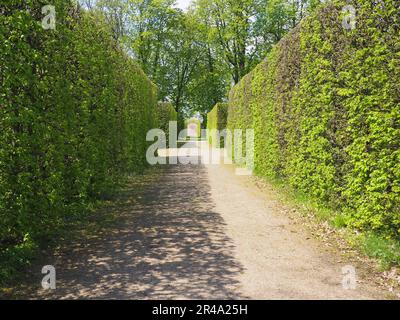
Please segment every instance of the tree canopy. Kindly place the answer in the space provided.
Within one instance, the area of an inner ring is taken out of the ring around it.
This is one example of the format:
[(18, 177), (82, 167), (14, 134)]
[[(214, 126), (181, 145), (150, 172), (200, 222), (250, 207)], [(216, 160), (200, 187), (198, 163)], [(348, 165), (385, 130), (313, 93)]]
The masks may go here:
[(204, 118), (217, 102), (226, 101), (226, 93), (232, 85), (236, 84), (263, 59), (280, 39), (299, 23), (301, 19), (322, 0), (194, 0), (186, 12), (178, 8), (174, 0), (81, 0), (81, 5), (90, 10), (102, 10), (112, 28), (115, 38), (119, 40), (124, 49), (138, 61), (145, 72), (159, 88), (159, 99), (171, 102), (182, 117), (189, 117), (199, 112)]

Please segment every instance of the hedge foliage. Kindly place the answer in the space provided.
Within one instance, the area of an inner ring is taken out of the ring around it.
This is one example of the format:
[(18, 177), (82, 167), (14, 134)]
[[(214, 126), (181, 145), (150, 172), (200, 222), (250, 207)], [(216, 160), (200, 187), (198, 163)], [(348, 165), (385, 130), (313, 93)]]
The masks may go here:
[(177, 122), (178, 120), (178, 115), (172, 103), (168, 102), (160, 102), (158, 103), (157, 114), (157, 120), (158, 124), (157, 128), (162, 130), (164, 131), (166, 135), (166, 140), (168, 144), (170, 131), (169, 128), (169, 123), (174, 121)]
[[(227, 126), (228, 103), (217, 103), (213, 109), (208, 113), (207, 118), (207, 139), (210, 145), (214, 147), (223, 147), (224, 143), (223, 130), (225, 130)], [(219, 133), (219, 138), (217, 137)], [(219, 145), (218, 143), (219, 140)]]
[[(302, 23), (278, 44), (265, 60), (231, 90), (228, 115), (228, 128), (233, 129), (255, 128), (255, 173), (274, 179), (285, 179), (294, 188), (342, 212), (346, 224), (363, 231), (372, 231), (398, 239), (400, 234), (400, 4), (397, 0), (379, 1), (360, 0), (356, 1), (334, 1), (324, 5)], [(356, 28), (352, 30), (343, 29), (343, 7), (350, 4), (356, 8)]]
[(145, 156), (148, 145), (145, 138), (148, 130), (156, 127), (157, 90), (134, 61), (120, 50), (102, 16), (81, 11), (68, 0), (52, 0), (56, 8), (56, 30), (44, 30), (40, 23), (44, 16), (40, 11), (49, 1), (29, 0), (23, 1), (3, 0), (0, 10), (0, 59), (1, 63), (0, 114), (1, 129), (0, 142), (0, 248), (3, 255), (13, 248), (36, 243), (40, 239), (50, 236), (94, 200), (110, 196), (126, 173), (139, 172), (146, 166)]

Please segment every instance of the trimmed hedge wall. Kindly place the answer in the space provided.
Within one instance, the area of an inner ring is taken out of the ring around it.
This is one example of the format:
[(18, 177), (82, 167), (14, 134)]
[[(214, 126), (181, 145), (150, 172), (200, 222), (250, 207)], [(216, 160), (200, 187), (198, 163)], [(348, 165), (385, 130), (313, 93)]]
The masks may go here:
[(110, 196), (126, 173), (141, 172), (146, 165), (146, 134), (149, 129), (156, 127), (157, 90), (134, 61), (120, 50), (102, 16), (80, 11), (70, 1), (62, 0), (52, 1), (57, 13), (56, 30), (44, 30), (40, 23), (44, 16), (41, 12), (42, 6), (47, 5), (47, 1), (29, 0), (25, 1), (3, 0), (0, 19), (0, 81), (0, 121), (1, 125), (0, 148), (0, 259), (12, 251), (35, 245), (40, 240), (50, 236), (95, 200)]
[(222, 135), (220, 138), (220, 145), (218, 146), (217, 143), (218, 138), (216, 136), (217, 132), (211, 130), (218, 130), (221, 134), (223, 130), (227, 128), (227, 121), (228, 103), (217, 103), (213, 109), (208, 113), (207, 118), (207, 139), (210, 145), (214, 147), (222, 147), (224, 146), (224, 138)]
[[(293, 187), (343, 212), (344, 223), (365, 232), (370, 230), (398, 239), (400, 232), (400, 10), (400, 2), (392, 0), (382, 2), (361, 1), (337, 1), (324, 5), (279, 43), (263, 62), (230, 91), (228, 118), (228, 129), (255, 128), (255, 173), (274, 179), (284, 179)], [(343, 16), (342, 8), (351, 3), (357, 10), (357, 22), (355, 30), (347, 30), (342, 27)]]
[(169, 139), (169, 122), (172, 121), (178, 121), (178, 115), (172, 103), (168, 102), (159, 102), (157, 110), (157, 114), (158, 128), (164, 131), (166, 135), (166, 140), (168, 145)]

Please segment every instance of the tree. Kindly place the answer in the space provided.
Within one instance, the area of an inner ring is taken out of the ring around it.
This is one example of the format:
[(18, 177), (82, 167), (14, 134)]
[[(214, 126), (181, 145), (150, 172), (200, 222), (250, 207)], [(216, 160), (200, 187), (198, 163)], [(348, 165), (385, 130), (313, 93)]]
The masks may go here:
[(114, 38), (117, 40), (119, 40), (126, 35), (126, 16), (130, 0), (99, 0), (95, 1), (96, 7), (94, 7), (94, 2), (88, 0), (84, 0), (84, 2), (88, 7), (93, 9), (96, 8), (102, 11), (104, 16), (105, 16), (108, 24), (112, 29)]
[(208, 39), (209, 20), (205, 17), (200, 16), (196, 11), (191, 11), (191, 21), (196, 20), (197, 27), (196, 32), (196, 36), (201, 52), (201, 60), (196, 69), (196, 73), (193, 75), (188, 87), (188, 102), (191, 112), (190, 116), (197, 112), (205, 119), (207, 118), (207, 114), (216, 104), (224, 99), (228, 90), (230, 77), (229, 75), (229, 71), (223, 62), (223, 58), (219, 52)]
[(231, 75), (234, 84), (238, 83), (242, 77), (255, 67), (279, 40), (290, 30), (295, 27), (308, 11), (314, 8), (322, 0), (208, 0), (197, 0), (196, 5), (197, 14), (201, 16), (203, 20), (207, 21), (209, 28), (209, 37), (210, 43), (220, 51)]
[(190, 116), (195, 112), (206, 113), (219, 101), (224, 97), (226, 90), (226, 70), (222, 70), (220, 61), (215, 50), (208, 41), (207, 24), (203, 23), (195, 11), (185, 13), (173, 7), (174, 1), (169, 0), (149, 1), (132, 0), (130, 10), (130, 36), (128, 40), (130, 48), (141, 64), (143, 69), (158, 86), (161, 100), (168, 100), (172, 102), (178, 112)]
[(172, 102), (177, 112), (190, 116), (197, 112), (204, 116), (211, 110), (216, 103), (224, 100), (230, 85), (235, 84), (258, 64), (278, 41), (297, 24), (308, 11), (321, 1), (317, 0), (197, 0), (188, 12), (184, 12), (174, 6), (176, 0), (81, 0), (89, 10), (101, 10), (112, 28), (114, 37), (125, 51), (136, 59), (149, 77), (158, 87), (160, 100)]
[(254, 19), (256, 12), (256, 8), (255, 1), (251, 0), (236, 1), (234, 0), (199, 0), (195, 3), (198, 14), (202, 16), (204, 20), (208, 20), (209, 24), (209, 39), (221, 52), (226, 64), (228, 65), (234, 83), (238, 83), (241, 78), (250, 71), (255, 64), (255, 58), (259, 45), (259, 39), (252, 33), (252, 19)]

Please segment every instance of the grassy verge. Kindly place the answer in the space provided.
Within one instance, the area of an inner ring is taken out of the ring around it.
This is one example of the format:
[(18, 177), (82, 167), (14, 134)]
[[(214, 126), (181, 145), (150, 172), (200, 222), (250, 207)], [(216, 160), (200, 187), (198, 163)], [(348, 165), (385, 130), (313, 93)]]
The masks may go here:
[(307, 217), (312, 220), (317, 224), (326, 223), (332, 228), (336, 230), (349, 246), (371, 258), (375, 259), (378, 263), (381, 271), (387, 270), (393, 267), (400, 268), (400, 242), (395, 240), (389, 239), (374, 233), (364, 233), (347, 228), (342, 214), (324, 205), (304, 194), (296, 191), (289, 187), (284, 180), (273, 180), (260, 177), (256, 177), (256, 181), (269, 185), (279, 198), (285, 203), (299, 211), (301, 215)]
[(162, 173), (161, 168), (157, 167), (152, 167), (144, 172), (142, 175), (134, 175), (127, 177), (125, 182), (118, 188), (118, 192), (114, 195), (106, 200), (100, 200), (91, 204), (85, 208), (78, 214), (73, 215), (64, 227), (45, 239), (43, 239), (38, 243), (28, 240), (22, 245), (13, 247), (3, 251), (0, 255), (0, 299), (17, 298), (19, 290), (27, 284), (29, 284), (32, 267), (39, 264), (44, 257), (52, 254), (61, 247), (66, 246), (75, 239), (83, 239), (99, 232), (113, 225), (122, 218), (120, 209), (126, 205), (131, 205), (135, 199), (135, 195), (140, 194), (144, 188), (158, 179)]

